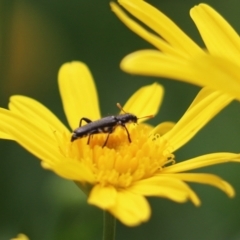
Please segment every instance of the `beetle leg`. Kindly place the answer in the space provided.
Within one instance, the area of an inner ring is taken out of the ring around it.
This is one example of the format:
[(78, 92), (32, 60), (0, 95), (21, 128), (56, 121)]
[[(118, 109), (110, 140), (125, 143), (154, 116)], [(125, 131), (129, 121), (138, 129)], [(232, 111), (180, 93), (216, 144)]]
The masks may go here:
[(132, 142), (130, 136), (129, 132), (127, 128), (123, 123), (122, 125), (125, 129), (126, 130), (129, 142), (130, 144)]
[(89, 134), (87, 143), (89, 146), (90, 140), (90, 138), (94, 136), (90, 134)]
[(93, 122), (89, 119), (84, 117), (82, 118), (81, 119), (79, 125), (80, 128), (82, 125), (82, 121), (85, 121), (87, 123)]
[(109, 138), (109, 135), (112, 133), (110, 132), (109, 132), (105, 141), (102, 147), (103, 149), (105, 147)]

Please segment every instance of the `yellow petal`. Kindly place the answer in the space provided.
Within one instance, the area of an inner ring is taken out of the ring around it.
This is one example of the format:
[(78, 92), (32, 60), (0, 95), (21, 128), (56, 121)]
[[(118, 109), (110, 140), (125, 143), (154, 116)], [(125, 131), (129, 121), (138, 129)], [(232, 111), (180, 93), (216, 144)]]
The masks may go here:
[[(162, 86), (157, 83), (153, 83), (153, 84), (145, 86), (141, 88), (133, 94), (124, 106), (123, 109), (127, 112), (133, 113), (134, 114), (138, 117), (142, 117), (151, 115), (155, 115), (159, 110), (159, 108), (162, 102), (164, 90)], [(146, 117), (138, 120), (138, 122), (146, 121)]]
[[(125, 224), (129, 226), (134, 226), (139, 224), (147, 220), (150, 216), (150, 208), (148, 203), (143, 196), (133, 194), (127, 191), (123, 191), (117, 192), (112, 186), (104, 187), (99, 185), (95, 185), (91, 191), (88, 199), (88, 203), (95, 205), (102, 209), (110, 211), (114, 216)], [(141, 209), (141, 211), (138, 210)]]
[(50, 161), (58, 161), (58, 159), (62, 157), (58, 148), (58, 145), (56, 145), (56, 141), (54, 137), (54, 131), (49, 128), (44, 128), (43, 126), (39, 126), (36, 122), (30, 121), (26, 118), (24, 118), (12, 112), (5, 109), (0, 108), (0, 130), (5, 132), (11, 136), (14, 136), (14, 140), (18, 142), (22, 146), (37, 157), (42, 160)]
[(203, 155), (198, 157), (183, 161), (179, 163), (169, 166), (166, 167), (162, 169), (162, 173), (176, 173), (183, 172), (208, 166), (209, 166), (222, 163), (231, 162), (239, 162), (240, 160), (240, 154), (229, 153), (225, 152), (219, 153), (214, 153)]
[(53, 130), (55, 130), (59, 132), (63, 132), (68, 131), (64, 124), (47, 108), (39, 102), (31, 98), (23, 96), (19, 96), (15, 95), (10, 98), (9, 109), (13, 112), (26, 117), (30, 120), (31, 118), (33, 122), (34, 121), (37, 121), (39, 125), (43, 125), (48, 126)]
[(121, 9), (116, 3), (112, 2), (110, 4), (112, 10), (121, 21), (129, 28), (134, 32), (154, 46), (163, 52), (178, 56), (184, 56), (183, 52), (181, 50), (174, 48), (170, 45), (164, 40), (163, 39), (147, 30), (135, 21), (128, 17)]
[(201, 102), (205, 100), (205, 98), (209, 98), (209, 96), (213, 96), (219, 94), (219, 92), (217, 92), (214, 90), (210, 88), (204, 87), (206, 88), (201, 89), (201, 91), (199, 91), (197, 95), (194, 99), (190, 105), (187, 110), (188, 111), (196, 106), (200, 103), (201, 105)]
[(165, 122), (158, 124), (152, 131), (150, 134), (151, 135), (156, 134), (156, 133), (160, 135), (161, 136), (165, 134), (169, 131), (174, 127), (175, 123), (171, 122)]
[(230, 94), (234, 97), (240, 100), (240, 75), (239, 73), (240, 65), (238, 61), (234, 61), (234, 59), (230, 60), (227, 58), (210, 55), (197, 56), (197, 57), (190, 60), (191, 62), (190, 67), (195, 74), (194, 79), (200, 83), (200, 79), (204, 79), (203, 85), (207, 85), (215, 89), (217, 89)]
[(214, 89), (229, 93), (240, 101), (240, 77), (239, 73), (240, 65), (238, 62), (230, 60), (227, 58), (219, 57), (205, 54), (197, 55), (189, 59), (183, 59), (165, 55), (155, 50), (142, 50), (130, 54), (123, 59), (121, 63), (121, 67), (123, 70), (132, 74), (137, 74), (151, 76), (158, 76), (186, 82), (200, 86), (208, 86)]
[(18, 234), (16, 238), (12, 238), (11, 240), (29, 240), (29, 239), (25, 234), (19, 233), (21, 234)]
[(209, 6), (205, 4), (201, 4), (193, 8), (190, 13), (200, 32), (206, 44), (211, 55), (201, 49), (189, 38), (168, 18), (155, 8), (144, 1), (138, 0), (122, 0), (118, 2), (131, 14), (161, 36), (167, 42), (164, 44), (159, 40), (157, 34), (156, 36), (144, 29), (138, 24), (129, 18), (116, 4), (112, 4), (113, 10), (120, 19), (132, 30), (161, 50), (148, 50), (138, 51), (128, 55), (122, 61), (120, 65), (122, 70), (132, 74), (138, 74), (142, 75), (164, 77), (186, 82), (200, 86), (208, 86), (214, 89), (223, 91), (229, 93), (240, 101), (240, 84), (239, 65), (238, 60), (240, 56), (240, 40), (238, 35), (222, 16)]
[(188, 58), (183, 58), (170, 55), (167, 55), (156, 50), (139, 50), (128, 55), (123, 58), (120, 64), (122, 70), (132, 74), (137, 74), (149, 76), (159, 76), (188, 82), (202, 86), (205, 80), (199, 80), (199, 78), (196, 78), (195, 73), (191, 68), (191, 63)]
[(59, 83), (59, 87), (64, 109), (66, 115), (70, 126), (73, 130), (79, 126), (79, 122), (82, 117), (89, 118), (91, 120), (95, 120), (100, 118), (99, 106), (98, 102), (98, 98), (95, 85), (91, 74), (88, 68), (84, 63), (78, 62), (73, 62), (69, 63), (66, 63), (60, 68), (58, 78)]
[(178, 174), (169, 174), (169, 177), (176, 178), (180, 179), (184, 181), (194, 182), (198, 183), (211, 185), (218, 188), (224, 192), (230, 197), (234, 197), (235, 193), (233, 188), (230, 184), (223, 180), (219, 177), (215, 175), (211, 174), (193, 173), (180, 173)]
[(132, 185), (128, 190), (134, 193), (146, 196), (155, 196), (164, 197), (180, 203), (186, 202), (186, 201), (190, 199), (196, 206), (200, 205), (200, 201), (198, 197), (197, 196), (186, 183), (173, 177), (170, 177), (167, 175), (158, 174), (160, 175), (138, 181)]
[(173, 151), (177, 150), (187, 142), (207, 123), (220, 111), (231, 102), (233, 98), (228, 95), (221, 93), (222, 92), (212, 90), (207, 88), (203, 88), (199, 93), (206, 91), (208, 96), (204, 93), (206, 97), (200, 101), (196, 101), (185, 113), (182, 117), (171, 130), (164, 135), (164, 136), (169, 142), (173, 148)]
[(126, 225), (130, 226), (134, 226), (138, 225), (143, 222), (145, 222), (149, 219), (151, 214), (151, 210), (149, 204), (145, 198), (146, 197), (144, 197), (140, 195), (134, 194), (124, 190), (120, 191), (118, 191), (117, 194), (116, 202), (115, 206), (108, 210), (113, 214), (113, 215), (123, 223)]
[(116, 204), (116, 199), (117, 193), (116, 189), (112, 186), (108, 186), (106, 187), (99, 185), (95, 185), (91, 191), (89, 196), (88, 199), (88, 203), (99, 207), (100, 208), (105, 210), (110, 208)]
[(202, 50), (170, 19), (165, 15), (157, 9), (146, 2), (141, 0), (119, 0), (118, 3), (123, 7), (130, 13), (140, 21), (144, 23), (148, 27), (158, 34), (167, 42), (172, 46), (179, 49), (187, 55), (195, 54), (201, 52)]
[(239, 59), (240, 49), (240, 41), (239, 36), (236, 32), (231, 26), (221, 15), (208, 5), (204, 4), (200, 4), (191, 9), (190, 14), (198, 29), (210, 53), (213, 54), (232, 57), (236, 56), (238, 58), (235, 60)]
[(10, 140), (14, 140), (14, 137), (7, 133), (3, 130), (0, 129), (0, 139)]
[(66, 179), (72, 180), (83, 183), (87, 182), (92, 184), (95, 183), (95, 179), (94, 174), (90, 169), (81, 162), (77, 161), (73, 162), (72, 159), (70, 159), (62, 157), (63, 158), (58, 159), (58, 163), (57, 161), (52, 162), (46, 161), (41, 162), (42, 167), (46, 169), (50, 170), (54, 172), (58, 175)]

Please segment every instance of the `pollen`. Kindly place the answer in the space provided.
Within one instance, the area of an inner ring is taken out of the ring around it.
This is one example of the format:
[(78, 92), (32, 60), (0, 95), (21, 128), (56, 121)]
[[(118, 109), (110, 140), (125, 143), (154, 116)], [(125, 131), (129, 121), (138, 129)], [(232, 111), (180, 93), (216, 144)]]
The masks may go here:
[(65, 144), (65, 152), (62, 148), (62, 153), (66, 154), (68, 158), (74, 159), (83, 163), (93, 172), (97, 183), (103, 186), (111, 185), (117, 188), (125, 188), (131, 185), (135, 181), (151, 177), (156, 173), (161, 171), (164, 166), (170, 162), (174, 162), (174, 155), (168, 150), (169, 148), (167, 143), (163, 138), (155, 136), (150, 138), (150, 132), (153, 128), (145, 124), (128, 124), (127, 127), (131, 138), (131, 142), (129, 142), (126, 131), (124, 128), (119, 127), (110, 135), (106, 145), (107, 146), (102, 147), (107, 137), (106, 133), (97, 134), (90, 137), (90, 141), (87, 145), (88, 137), (79, 139), (73, 142), (68, 139), (67, 150)]

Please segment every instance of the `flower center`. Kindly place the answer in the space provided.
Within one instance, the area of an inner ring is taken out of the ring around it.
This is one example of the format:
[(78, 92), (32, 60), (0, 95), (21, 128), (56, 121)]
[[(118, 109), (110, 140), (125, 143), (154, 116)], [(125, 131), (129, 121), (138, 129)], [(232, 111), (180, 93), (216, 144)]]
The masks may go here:
[(90, 137), (89, 145), (88, 143), (88, 137), (81, 138), (71, 143), (69, 137), (69, 144), (68, 157), (81, 161), (89, 167), (96, 177), (96, 182), (103, 185), (113, 185), (116, 187), (128, 187), (132, 182), (149, 177), (162, 170), (162, 167), (170, 162), (174, 161), (174, 155), (169, 150), (168, 143), (161, 137), (149, 137), (149, 134), (152, 129), (149, 125), (143, 124), (128, 124), (127, 128), (130, 134), (131, 142), (129, 142), (127, 133), (125, 129), (118, 126), (115, 131), (109, 135), (106, 145), (103, 147), (107, 137), (106, 133), (96, 134)]

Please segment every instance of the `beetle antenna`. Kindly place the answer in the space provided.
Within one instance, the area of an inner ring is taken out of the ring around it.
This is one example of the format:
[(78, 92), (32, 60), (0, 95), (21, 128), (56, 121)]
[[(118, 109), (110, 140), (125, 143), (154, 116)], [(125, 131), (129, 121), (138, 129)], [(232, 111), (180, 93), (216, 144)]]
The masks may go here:
[[(118, 103), (116, 104), (119, 109), (125, 113), (126, 113), (120, 103)], [(152, 118), (155, 116), (153, 115), (147, 115), (149, 116), (140, 117), (136, 119), (147, 118)]]
[(147, 118), (154, 118), (154, 115), (149, 115), (148, 116), (140, 117), (136, 119)]
[(125, 113), (126, 113), (122, 107), (120, 103), (118, 103), (116, 104), (119, 109)]

